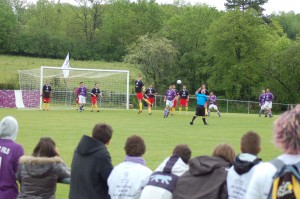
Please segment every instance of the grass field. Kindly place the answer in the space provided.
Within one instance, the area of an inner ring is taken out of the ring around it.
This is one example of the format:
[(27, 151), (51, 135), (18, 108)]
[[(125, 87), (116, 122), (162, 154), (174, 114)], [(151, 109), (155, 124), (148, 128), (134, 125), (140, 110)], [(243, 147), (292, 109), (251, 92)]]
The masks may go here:
[[(147, 148), (144, 158), (151, 169), (155, 169), (162, 160), (171, 154), (173, 147), (178, 144), (188, 144), (192, 150), (192, 156), (205, 155), (210, 155), (214, 147), (220, 143), (228, 143), (232, 145), (238, 154), (239, 151), (239, 144), (240, 138), (246, 131), (251, 130), (258, 132), (262, 138), (262, 150), (260, 157), (267, 161), (281, 153), (276, 149), (272, 143), (272, 125), (276, 117), (271, 118), (260, 118), (256, 115), (238, 114), (223, 114), (221, 118), (218, 118), (216, 113), (212, 113), (210, 118), (208, 118), (208, 126), (204, 126), (198, 117), (192, 127), (189, 123), (193, 113), (179, 115), (177, 111), (175, 116), (164, 119), (162, 111), (156, 111), (150, 116), (145, 111), (139, 116), (136, 110), (104, 110), (99, 113), (94, 112), (92, 113), (87, 110), (81, 113), (74, 110), (62, 111), (51, 111), (47, 112), (34, 110), (0, 109), (0, 118), (9, 115), (16, 117), (19, 122), (19, 134), (17, 142), (23, 145), (26, 154), (30, 154), (41, 136), (49, 136), (55, 140), (61, 156), (70, 167), (74, 150), (83, 134), (90, 135), (93, 127), (95, 123), (103, 122), (112, 125), (114, 131), (112, 140), (108, 148), (110, 152), (114, 166), (123, 161), (124, 155), (123, 147), (127, 137), (134, 134), (140, 135), (144, 138)], [(63, 199), (68, 198), (69, 185), (58, 185), (56, 196), (57, 199)]]
[[(42, 66), (61, 66), (65, 60), (56, 59), (36, 58), (28, 57), (14, 56), (0, 55), (0, 67), (1, 71), (0, 76), (0, 83), (14, 82), (18, 82), (18, 70), (36, 69)], [(73, 68), (89, 68), (100, 69), (123, 70), (130, 70), (130, 79), (135, 79), (140, 72), (137, 66), (129, 64), (114, 62), (111, 63), (98, 61), (80, 61), (72, 60), (72, 57), (70, 57), (70, 66)]]

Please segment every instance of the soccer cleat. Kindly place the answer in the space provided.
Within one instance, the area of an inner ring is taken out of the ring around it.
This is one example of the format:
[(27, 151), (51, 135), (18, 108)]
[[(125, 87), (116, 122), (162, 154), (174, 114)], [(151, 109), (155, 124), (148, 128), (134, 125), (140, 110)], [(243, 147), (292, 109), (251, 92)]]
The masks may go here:
[(97, 110), (97, 112), (100, 112), (100, 110)]
[(150, 113), (147, 114), (152, 115), (151, 111)]
[(206, 123), (204, 123), (204, 125), (209, 125)]
[(139, 109), (138, 114), (142, 113), (142, 110), (140, 110)]
[(193, 125), (193, 122), (190, 122), (190, 125)]

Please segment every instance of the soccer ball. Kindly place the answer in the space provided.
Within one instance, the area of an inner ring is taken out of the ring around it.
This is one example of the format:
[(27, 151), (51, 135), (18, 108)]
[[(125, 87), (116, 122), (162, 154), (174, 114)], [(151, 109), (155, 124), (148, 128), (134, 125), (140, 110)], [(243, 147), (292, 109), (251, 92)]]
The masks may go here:
[(181, 80), (177, 80), (177, 84), (181, 84), (183, 82)]

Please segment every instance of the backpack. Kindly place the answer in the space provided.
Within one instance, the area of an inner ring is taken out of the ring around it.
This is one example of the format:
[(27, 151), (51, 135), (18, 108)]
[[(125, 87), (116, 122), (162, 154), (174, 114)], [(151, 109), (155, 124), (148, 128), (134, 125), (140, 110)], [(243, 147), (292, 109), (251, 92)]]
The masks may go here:
[(176, 183), (179, 177), (178, 176), (171, 173), (173, 167), (179, 158), (179, 156), (175, 155), (174, 155), (170, 157), (170, 158), (167, 162), (162, 172), (158, 171), (153, 173), (150, 177), (149, 181), (148, 181), (147, 185), (150, 185), (162, 188), (167, 190), (172, 193), (175, 189)]
[(275, 175), (273, 176), (273, 180), (272, 187), (269, 194), (268, 199), (300, 199), (300, 162), (297, 163), (292, 165), (285, 165), (282, 161), (278, 159), (273, 159), (270, 163), (274, 165), (276, 167), (277, 171)]

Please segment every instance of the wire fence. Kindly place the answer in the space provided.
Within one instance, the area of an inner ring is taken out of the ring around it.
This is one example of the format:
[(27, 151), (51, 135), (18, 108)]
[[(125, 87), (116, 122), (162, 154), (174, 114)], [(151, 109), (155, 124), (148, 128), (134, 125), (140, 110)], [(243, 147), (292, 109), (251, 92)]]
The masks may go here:
[[(217, 102), (218, 108), (221, 112), (230, 113), (237, 113), (254, 114), (258, 113), (259, 109), (260, 109), (259, 104), (259, 102), (253, 101), (232, 100), (228, 99), (217, 99)], [(273, 103), (272, 112), (277, 114), (289, 110), (297, 104), (294, 104)], [(153, 106), (154, 111), (155, 110), (163, 110), (165, 107), (165, 102), (163, 102), (164, 96), (162, 95), (156, 95), (155, 98), (155, 102)], [(138, 103), (135, 94), (131, 94), (130, 97), (130, 108), (137, 109), (138, 107)], [(192, 96), (191, 96), (188, 104), (189, 108), (189, 110), (194, 110), (196, 107), (196, 97)], [(179, 105), (179, 103), (177, 103), (177, 108)], [(148, 106), (145, 103), (144, 106)]]

